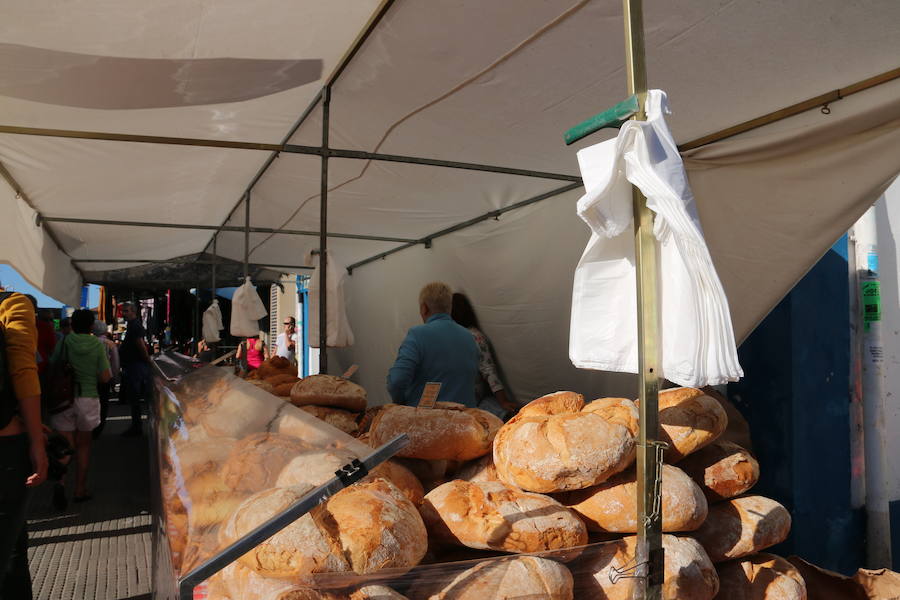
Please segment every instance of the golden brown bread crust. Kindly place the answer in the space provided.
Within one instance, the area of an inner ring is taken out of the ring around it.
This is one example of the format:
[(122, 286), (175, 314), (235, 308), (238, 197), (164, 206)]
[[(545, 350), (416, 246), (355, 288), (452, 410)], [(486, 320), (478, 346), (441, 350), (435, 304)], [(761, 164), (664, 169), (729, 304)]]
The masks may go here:
[(222, 476), (225, 483), (233, 490), (249, 493), (258, 491), (273, 486), (282, 469), (290, 460), (299, 454), (310, 449), (308, 444), (297, 438), (275, 433), (256, 433), (246, 437), (235, 444), (222, 468)]
[[(635, 579), (621, 577), (634, 571), (636, 536), (630, 536), (620, 540), (609, 542), (588, 548), (577, 566), (573, 567), (578, 598), (602, 598), (606, 600), (633, 600), (636, 590)], [(718, 591), (719, 583), (716, 571), (700, 544), (688, 537), (679, 537), (667, 534), (662, 537), (665, 556), (664, 579), (662, 589), (662, 600), (712, 600)]]
[(517, 419), (526, 417), (541, 416), (549, 416), (559, 414), (566, 414), (578, 412), (584, 407), (584, 397), (580, 394), (569, 391), (559, 391), (538, 398), (530, 402), (521, 408), (517, 414), (509, 422), (513, 422)]
[(500, 481), (493, 460), (493, 454), (488, 454), (483, 457), (466, 463), (459, 468), (455, 474), (455, 478), (471, 481)]
[(366, 410), (366, 391), (360, 386), (345, 378), (324, 374), (319, 374), (307, 377), (295, 383), (290, 393), (291, 401), (295, 406), (315, 405), (339, 408), (358, 413)]
[(455, 404), (438, 402), (434, 408), (420, 408), (398, 405), (387, 405), (373, 417), (369, 431), (369, 443), (375, 448), (389, 441), (399, 434), (406, 433), (411, 442), (397, 453), (401, 457), (434, 460), (468, 460), (480, 457), (490, 452), (492, 442), (496, 433), (502, 425), (502, 421), (486, 411)]
[(623, 426), (635, 437), (637, 437), (639, 428), (639, 419), (635, 404), (630, 399), (610, 397), (612, 398), (601, 398), (593, 401), (585, 405), (580, 412), (599, 414), (609, 423)]
[(340, 430), (350, 435), (356, 434), (358, 430), (357, 418), (357, 414), (345, 410), (321, 406), (310, 405), (306, 406), (301, 406), (300, 409), (322, 420)]
[[(309, 582), (308, 576), (317, 573), (353, 571), (363, 574), (386, 568), (406, 568), (416, 565), (425, 554), (427, 543), (424, 525), (416, 509), (395, 486), (382, 478), (346, 488), (240, 558), (240, 563), (263, 576), (290, 579), (301, 584)], [(237, 508), (219, 532), (220, 543), (229, 544), (297, 501), (314, 488), (302, 485), (284, 488), (271, 488), (252, 495)]]
[[(558, 495), (558, 499), (581, 516), (591, 532), (637, 533), (636, 501), (637, 489), (635, 471), (631, 469), (611, 478), (598, 486)], [(704, 521), (707, 514), (707, 502), (698, 485), (678, 468), (670, 465), (663, 465), (662, 478), (662, 531), (667, 532), (679, 532), (696, 530)]]
[[(503, 482), (528, 491), (544, 493), (581, 489), (601, 483), (613, 475), (624, 470), (633, 462), (635, 454), (634, 437), (626, 425), (632, 419), (621, 414), (637, 411), (629, 400), (617, 399), (603, 410), (604, 402), (592, 403), (591, 409), (567, 413), (561, 411), (577, 407), (580, 396), (569, 393), (558, 392), (547, 397), (537, 399), (538, 409), (530, 410), (528, 405), (500, 429), (494, 441), (493, 457), (498, 476)], [(614, 415), (615, 423), (607, 420), (609, 415)]]
[(720, 583), (720, 590), (717, 598), (725, 600), (806, 600), (807, 594), (805, 581), (796, 567), (786, 560), (773, 554), (759, 553), (742, 559), (723, 562), (716, 565)]
[(385, 478), (392, 483), (417, 507), (422, 503), (424, 496), (424, 492), (423, 485), (415, 475), (408, 469), (394, 460), (390, 459), (373, 468), (371, 472), (372, 476)]
[(293, 373), (277, 373), (268, 376), (263, 380), (276, 387), (286, 383), (290, 383), (293, 384), (298, 382), (300, 378)]
[(676, 463), (688, 455), (711, 443), (723, 433), (727, 427), (727, 416), (721, 404), (714, 398), (695, 388), (674, 388), (659, 392), (660, 439), (670, 445), (665, 454), (665, 462)]
[(712, 561), (716, 563), (732, 559), (745, 557), (783, 541), (790, 531), (791, 517), (787, 510), (776, 501), (757, 495), (748, 495), (724, 501), (710, 506), (707, 518), (703, 525), (692, 534), (703, 546)]
[(697, 482), (710, 502), (715, 502), (738, 496), (745, 493), (755, 485), (759, 478), (759, 464), (749, 451), (734, 443), (717, 439), (711, 444), (688, 456), (679, 462), (679, 467)]
[(349, 600), (408, 600), (405, 596), (386, 586), (382, 585), (366, 585), (352, 592), (349, 597)]
[(433, 600), (491, 600), (498, 599), (573, 600), (573, 584), (572, 575), (564, 565), (548, 559), (530, 556), (486, 560), (455, 576), (448, 576), (445, 581), (435, 580), (433, 575), (415, 583), (408, 593), (410, 598)]
[[(588, 542), (587, 528), (578, 516), (550, 497), (518, 490), (499, 482), (474, 482), (455, 480), (438, 487), (427, 494), (420, 510), (428, 530), (437, 541), (480, 549), (522, 553), (529, 553), (583, 546)], [(571, 559), (578, 554), (570, 554)]]

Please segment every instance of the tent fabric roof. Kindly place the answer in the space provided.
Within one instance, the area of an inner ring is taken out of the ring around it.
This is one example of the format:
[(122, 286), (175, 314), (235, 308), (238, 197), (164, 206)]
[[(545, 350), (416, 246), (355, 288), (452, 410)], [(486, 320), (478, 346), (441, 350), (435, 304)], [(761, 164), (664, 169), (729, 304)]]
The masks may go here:
[[(560, 140), (563, 130), (625, 98), (621, 3), (597, 0), (494, 2), (463, 0), (457, 2), (268, 0), (262, 3), (165, 0), (156, 3), (46, 0), (32, 3), (5, 2), (0, 33), (0, 125), (270, 143), (280, 143), (309, 106), (373, 16), (387, 4), (384, 16), (332, 86), (330, 146), (339, 148), (472, 162), (576, 175), (575, 150), (615, 134), (607, 131), (567, 149)], [(789, 3), (679, 0), (644, 2), (649, 82), (667, 91), (675, 114), (668, 121), (680, 143), (894, 68), (900, 53), (900, 4), (892, 0), (800, 0)], [(269, 151), (26, 136), (0, 133), (0, 161), (43, 216), (242, 226), (244, 210), (234, 210), (244, 191), (269, 158)], [(835, 226), (846, 226), (900, 165), (888, 155), (853, 198), (835, 199), (828, 221), (816, 213), (816, 198), (801, 192), (784, 194), (793, 208), (810, 214), (804, 229), (783, 229), (750, 198), (720, 203), (731, 175), (721, 169), (714, 185), (698, 178), (698, 205), (733, 306), (737, 331), (747, 332), (826, 248)], [(329, 230), (415, 239), (561, 186), (562, 182), (540, 178), (351, 159), (329, 160)], [(53, 223), (47, 225), (73, 259), (165, 259), (208, 251), (212, 231)], [(282, 153), (252, 189), (251, 226), (319, 229), (319, 157)], [(11, 256), (10, 261), (38, 288), (67, 301), (76, 298), (78, 275), (40, 234), (30, 242), (30, 258)], [(319, 243), (315, 237), (253, 233), (251, 262), (296, 263)], [(346, 266), (398, 246), (390, 242), (331, 238), (328, 248)], [(795, 121), (795, 127), (827, 127), (847, 110), (868, 111), (882, 96), (874, 91), (835, 104), (830, 118), (814, 111)], [(724, 160), (739, 171), (748, 155), (731, 144), (690, 153), (691, 178)], [(288, 142), (316, 146), (321, 143), (322, 105), (319, 101)], [(786, 190), (802, 190), (808, 182), (772, 168), (779, 175), (765, 190), (774, 206)], [(70, 89), (78, 74), (88, 72), (87, 81), (128, 81), (128, 85), (110, 86), (98, 108), (96, 94)], [(218, 253), (233, 260), (243, 259), (243, 233), (227, 232), (218, 235)], [(574, 211), (575, 191), (550, 201), (555, 210)], [(897, 118), (897, 106), (882, 102), (881, 125)], [(805, 249), (800, 253), (768, 240), (787, 236)], [(321, 74), (313, 82), (307, 66), (321, 60)], [(544, 252), (552, 252), (557, 231), (549, 230)], [(4, 188), (0, 197), (9, 207), (16, 194)], [(468, 236), (455, 235), (448, 243), (466, 243)], [(760, 260), (759, 247), (773, 249)], [(735, 227), (748, 235), (727, 235)], [(52, 266), (38, 266), (36, 255)]]

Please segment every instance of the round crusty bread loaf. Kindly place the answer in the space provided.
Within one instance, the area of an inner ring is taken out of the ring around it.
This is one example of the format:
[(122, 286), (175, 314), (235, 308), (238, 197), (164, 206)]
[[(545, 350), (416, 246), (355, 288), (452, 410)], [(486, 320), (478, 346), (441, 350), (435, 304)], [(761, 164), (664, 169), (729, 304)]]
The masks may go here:
[(520, 491), (499, 482), (474, 482), (455, 480), (438, 487), (427, 494), (419, 511), (433, 540), (475, 548), (520, 553), (530, 553), (582, 546), (588, 542), (587, 529), (578, 516), (548, 496)]
[(727, 416), (721, 404), (714, 398), (695, 388), (673, 388), (659, 392), (659, 406), (660, 440), (669, 444), (665, 454), (665, 462), (676, 463), (688, 455), (711, 443), (723, 433), (727, 427)]
[(712, 561), (716, 563), (750, 555), (783, 541), (790, 531), (791, 517), (787, 510), (778, 502), (758, 495), (751, 495), (730, 499), (710, 506), (707, 518), (703, 525), (692, 534), (703, 546)]
[(281, 410), (284, 402), (264, 390), (242, 380), (236, 378), (231, 382), (234, 386), (222, 393), (216, 402), (205, 403), (205, 407), (201, 410), (194, 411), (197, 423), (201, 425), (211, 437), (242, 438), (249, 434), (265, 430), (267, 426)]
[(299, 407), (306, 412), (342, 431), (350, 435), (354, 435), (358, 430), (358, 425), (356, 421), (357, 415), (346, 410), (313, 405)]
[(349, 600), (408, 600), (407, 597), (397, 592), (391, 588), (383, 585), (366, 585), (354, 591), (350, 594)]
[(358, 413), (366, 410), (366, 391), (360, 386), (345, 378), (324, 374), (317, 374), (305, 378), (295, 383), (290, 393), (291, 401), (296, 406), (314, 405), (335, 407)]
[[(304, 576), (320, 573), (352, 571), (363, 574), (386, 568), (407, 568), (419, 563), (427, 548), (427, 537), (425, 527), (416, 509), (392, 483), (379, 478), (344, 489), (243, 556), (238, 559), (245, 566), (266, 577), (289, 578), (302, 584), (307, 582)], [(243, 502), (219, 531), (220, 543), (230, 544), (297, 501), (313, 488), (301, 485), (285, 488), (271, 488), (253, 495)]]
[(229, 598), (236, 600), (346, 600), (346, 596), (318, 590), (281, 579), (264, 577), (252, 570), (245, 567), (238, 562), (233, 562), (220, 572), (221, 583), (227, 592)]
[(732, 442), (720, 440), (716, 440), (709, 445), (690, 455), (679, 462), (679, 467), (696, 481), (711, 503), (738, 496), (747, 492), (759, 480), (759, 464), (749, 451)]
[(464, 464), (455, 474), (455, 478), (471, 481), (500, 481), (493, 460), (493, 455), (489, 454), (476, 460)]
[(288, 383), (295, 384), (300, 378), (294, 373), (278, 373), (267, 376), (264, 380), (265, 381), (276, 387)]
[(235, 444), (222, 468), (222, 478), (232, 490), (248, 493), (271, 487), (286, 464), (297, 455), (309, 449), (309, 445), (299, 439), (290, 436), (274, 433), (256, 433), (246, 437)]
[[(620, 540), (608, 542), (589, 547), (584, 553), (577, 566), (573, 567), (577, 598), (602, 598), (606, 600), (630, 600), (635, 597), (636, 579), (626, 577), (634, 572), (636, 536), (630, 536)], [(700, 544), (690, 538), (663, 534), (662, 539), (665, 559), (662, 600), (710, 600), (715, 597), (719, 586), (716, 571)]]
[[(308, 450), (293, 457), (282, 469), (275, 482), (275, 487), (286, 487), (298, 485), (319, 486), (335, 476), (335, 472), (359, 456), (355, 453), (343, 448)], [(416, 506), (420, 505), (424, 496), (424, 491), (421, 483), (410, 471), (392, 460), (388, 460), (373, 468), (366, 480), (381, 477), (391, 482)]]
[(799, 571), (787, 560), (773, 554), (760, 553), (744, 558), (720, 563), (716, 566), (720, 582), (720, 589), (716, 600), (806, 600), (807, 594), (805, 582)]
[[(600, 485), (559, 495), (558, 499), (581, 516), (591, 532), (637, 533), (636, 505), (637, 487), (635, 471), (631, 469), (627, 472), (616, 475)], [(662, 465), (662, 530), (666, 532), (692, 531), (702, 524), (707, 514), (707, 502), (698, 485), (679, 468), (669, 465)]]
[(480, 457), (490, 452), (493, 439), (503, 422), (487, 411), (449, 403), (436, 403), (435, 408), (421, 408), (398, 405), (387, 405), (373, 417), (369, 430), (369, 442), (374, 448), (383, 445), (399, 434), (406, 433), (410, 440), (409, 444), (397, 453), (402, 457), (435, 460), (468, 460)]
[[(630, 400), (617, 400), (614, 405), (607, 405), (608, 412), (599, 409), (603, 402), (584, 412), (583, 396), (571, 392), (559, 392), (534, 400), (502, 427), (495, 438), (493, 453), (495, 467), (501, 481), (528, 491), (544, 493), (581, 489), (601, 483), (613, 475), (624, 470), (633, 462), (635, 454), (634, 436), (625, 424), (629, 419), (622, 417), (621, 412), (637, 412)], [(616, 414), (615, 422), (607, 421), (609, 412)]]
[(408, 592), (409, 598), (433, 600), (495, 600), (509, 599), (573, 600), (573, 576), (565, 566), (552, 560), (530, 556), (516, 557), (486, 560), (444, 582), (438, 581), (434, 574), (414, 584)]

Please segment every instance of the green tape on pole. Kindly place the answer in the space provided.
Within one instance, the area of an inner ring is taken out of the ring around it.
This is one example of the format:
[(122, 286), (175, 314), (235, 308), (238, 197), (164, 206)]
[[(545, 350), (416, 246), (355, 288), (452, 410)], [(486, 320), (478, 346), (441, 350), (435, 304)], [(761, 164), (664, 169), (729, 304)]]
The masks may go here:
[(564, 140), (567, 146), (599, 130), (607, 127), (618, 128), (639, 110), (639, 103), (637, 95), (633, 95), (609, 109), (582, 122), (564, 133)]
[(868, 331), (871, 323), (881, 321), (882, 317), (882, 313), (880, 289), (880, 281), (864, 281), (860, 283), (863, 318), (865, 331)]

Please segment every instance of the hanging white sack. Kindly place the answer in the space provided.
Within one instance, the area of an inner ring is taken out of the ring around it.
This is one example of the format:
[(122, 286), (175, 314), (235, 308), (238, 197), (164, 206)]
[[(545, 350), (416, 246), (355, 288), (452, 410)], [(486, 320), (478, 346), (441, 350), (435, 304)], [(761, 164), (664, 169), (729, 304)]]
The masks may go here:
[(627, 121), (616, 138), (579, 151), (578, 158), (587, 193), (578, 201), (578, 213), (593, 233), (575, 271), (570, 336), (570, 357), (575, 367), (612, 371), (638, 373), (636, 285), (631, 183), (639, 187), (647, 198), (648, 207), (655, 213), (654, 234), (659, 244), (659, 290), (661, 306), (661, 376), (681, 385), (696, 387), (734, 381), (744, 375), (738, 362), (728, 303), (704, 240), (694, 202), (680, 155), (662, 114), (669, 112), (665, 92), (651, 89), (646, 103), (647, 121)]
[(211, 305), (204, 312), (202, 319), (202, 334), (207, 343), (216, 343), (221, 340), (219, 332), (224, 329), (222, 318), (221, 310), (218, 304), (218, 300), (214, 298)]
[(236, 337), (254, 337), (259, 335), (259, 320), (268, 314), (266, 309), (249, 277), (245, 277), (245, 281), (235, 292), (232, 299), (232, 308), (230, 330), (232, 335)]
[[(332, 254), (328, 251), (326, 265), (326, 306), (327, 338), (326, 343), (328, 347), (340, 347), (353, 346), (354, 338), (347, 316), (344, 299), (344, 288), (343, 283), (346, 269), (335, 261)], [(308, 342), (310, 347), (318, 348), (320, 344), (319, 321), (319, 304), (320, 272), (319, 255), (309, 254), (307, 258), (307, 264), (313, 263), (316, 266), (309, 283), (309, 314)]]

